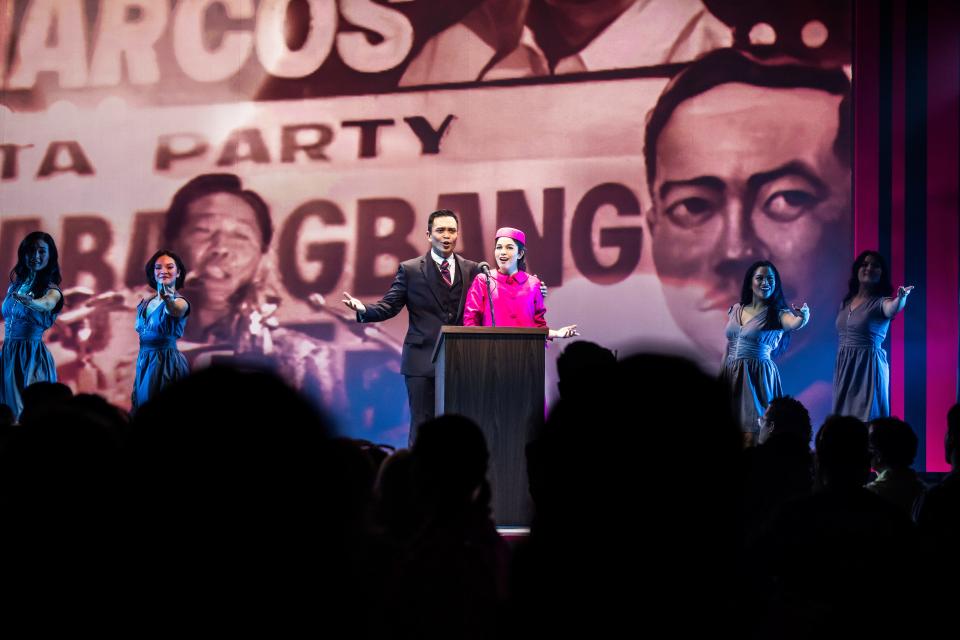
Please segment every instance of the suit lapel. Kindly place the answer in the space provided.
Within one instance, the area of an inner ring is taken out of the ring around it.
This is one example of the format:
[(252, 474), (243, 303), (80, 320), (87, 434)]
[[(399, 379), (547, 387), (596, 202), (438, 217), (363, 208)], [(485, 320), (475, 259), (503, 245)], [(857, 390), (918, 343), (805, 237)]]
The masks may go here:
[(445, 287), (438, 271), (432, 257), (428, 254), (421, 258), (420, 266), (422, 274), (428, 286), (436, 301), (439, 308), (443, 309), (441, 286)]

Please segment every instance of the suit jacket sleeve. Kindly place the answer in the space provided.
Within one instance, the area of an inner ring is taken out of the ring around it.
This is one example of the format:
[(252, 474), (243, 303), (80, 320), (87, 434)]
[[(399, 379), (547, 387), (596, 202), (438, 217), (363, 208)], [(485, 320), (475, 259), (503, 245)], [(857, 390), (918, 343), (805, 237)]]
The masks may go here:
[(549, 327), (545, 319), (546, 310), (544, 297), (540, 288), (540, 280), (534, 277), (530, 277), (533, 282), (534, 308), (534, 313), (533, 322), (536, 327), (544, 328)]
[(379, 301), (367, 305), (364, 312), (357, 312), (357, 321), (362, 322), (377, 322), (389, 319), (395, 316), (403, 309), (407, 302), (408, 277), (402, 263), (394, 280), (389, 289)]

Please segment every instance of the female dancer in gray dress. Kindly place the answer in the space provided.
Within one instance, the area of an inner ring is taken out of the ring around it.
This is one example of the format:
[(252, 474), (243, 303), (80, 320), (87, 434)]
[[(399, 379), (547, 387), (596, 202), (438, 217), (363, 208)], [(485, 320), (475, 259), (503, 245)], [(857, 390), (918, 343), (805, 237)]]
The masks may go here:
[(759, 429), (759, 420), (772, 398), (783, 396), (779, 371), (771, 357), (784, 351), (789, 341), (785, 333), (799, 329), (808, 323), (811, 311), (805, 302), (800, 308), (791, 309), (785, 301), (780, 274), (770, 261), (758, 261), (751, 265), (745, 274), (739, 303), (730, 308), (726, 329), (727, 345), (721, 377), (733, 394), (735, 414), (741, 426), (746, 444), (752, 444)]
[(903, 309), (913, 286), (899, 286), (896, 297), (890, 297), (892, 286), (886, 262), (878, 252), (869, 250), (861, 253), (854, 262), (846, 296), (843, 300), (835, 324), (839, 335), (839, 346), (835, 366), (833, 386), (833, 414), (854, 416), (867, 423), (875, 418), (889, 416), (889, 367), (886, 352), (881, 348), (892, 318)]
[(5, 323), (5, 334), (0, 361), (0, 403), (10, 406), (16, 420), (22, 410), (22, 390), (35, 382), (57, 382), (54, 359), (41, 340), (43, 333), (52, 326), (63, 305), (63, 294), (57, 286), (61, 281), (57, 248), (51, 236), (43, 232), (36, 231), (27, 235), (19, 245), (17, 263), (10, 275), (11, 283), (2, 304), (2, 313)]
[(168, 250), (160, 250), (144, 265), (148, 284), (157, 290), (157, 295), (148, 300), (142, 300), (138, 306), (135, 328), (140, 337), (140, 349), (136, 363), (136, 374), (132, 399), (133, 410), (138, 409), (165, 386), (189, 374), (189, 366), (185, 357), (177, 348), (176, 342), (183, 334), (190, 308), (185, 298), (176, 293), (176, 289), (183, 285), (187, 271), (180, 257)]

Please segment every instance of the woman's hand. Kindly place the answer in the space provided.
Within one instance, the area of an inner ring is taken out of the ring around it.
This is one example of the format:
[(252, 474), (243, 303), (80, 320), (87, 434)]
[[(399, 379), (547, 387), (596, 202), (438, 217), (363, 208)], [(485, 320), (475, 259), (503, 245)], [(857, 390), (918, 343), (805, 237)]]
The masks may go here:
[(163, 284), (158, 281), (158, 295), (162, 301), (166, 302), (170, 302), (176, 298), (175, 291), (175, 286), (172, 284)]
[(29, 296), (15, 292), (10, 294), (12, 298), (17, 302), (28, 308), (33, 308), (34, 300)]
[(185, 315), (189, 307), (188, 303), (182, 298), (177, 297), (174, 283), (162, 284), (158, 282), (157, 290), (159, 298), (166, 309), (167, 313), (175, 317), (181, 317)]
[(39, 298), (35, 298), (16, 292), (10, 293), (15, 301), (30, 309), (38, 311), (52, 311), (60, 301), (62, 296), (59, 290), (52, 288), (47, 290), (46, 294)]
[(911, 285), (906, 287), (902, 285), (898, 288), (896, 297), (884, 299), (882, 303), (883, 312), (886, 317), (891, 319), (901, 311), (905, 306), (909, 295), (915, 287)]
[(556, 330), (552, 329), (549, 330), (549, 339), (557, 338), (564, 339), (580, 335), (576, 324), (572, 325), (569, 325)]
[(782, 327), (789, 332), (803, 328), (809, 322), (810, 316), (810, 309), (806, 302), (799, 307), (792, 305), (789, 312), (782, 312), (780, 318)]

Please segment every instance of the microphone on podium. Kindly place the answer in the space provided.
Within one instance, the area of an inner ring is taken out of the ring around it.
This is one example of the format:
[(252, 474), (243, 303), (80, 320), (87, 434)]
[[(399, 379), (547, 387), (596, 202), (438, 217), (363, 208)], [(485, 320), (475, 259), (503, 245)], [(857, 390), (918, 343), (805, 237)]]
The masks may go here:
[(492, 278), (490, 272), (490, 265), (484, 261), (478, 264), (478, 267), (482, 273), (486, 275), (487, 296), (491, 321), (491, 326), (496, 327), (495, 315), (491, 291), (491, 282)]

